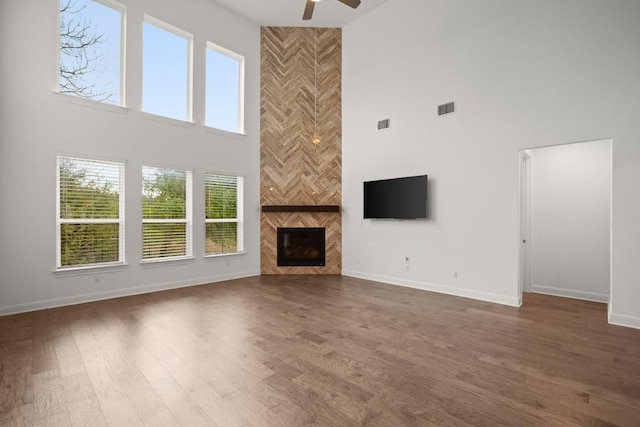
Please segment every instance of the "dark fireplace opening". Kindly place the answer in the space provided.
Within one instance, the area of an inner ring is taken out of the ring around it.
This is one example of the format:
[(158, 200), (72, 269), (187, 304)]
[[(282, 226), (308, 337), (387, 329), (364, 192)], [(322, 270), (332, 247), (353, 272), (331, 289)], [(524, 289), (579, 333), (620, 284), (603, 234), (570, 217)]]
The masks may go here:
[(277, 228), (277, 266), (325, 266), (325, 228)]

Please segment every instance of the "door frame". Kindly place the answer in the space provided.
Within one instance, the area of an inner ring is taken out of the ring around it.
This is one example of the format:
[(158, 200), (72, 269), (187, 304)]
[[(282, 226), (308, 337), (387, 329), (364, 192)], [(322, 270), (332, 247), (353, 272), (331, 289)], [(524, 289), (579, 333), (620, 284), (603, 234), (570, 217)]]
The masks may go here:
[(519, 307), (523, 303), (523, 292), (531, 291), (531, 281), (532, 247), (534, 243), (531, 239), (532, 223), (531, 219), (532, 199), (531, 192), (532, 150), (557, 146), (589, 142), (608, 141), (610, 145), (609, 161), (611, 162), (609, 178), (610, 182), (609, 195), (609, 285), (608, 316), (609, 323), (611, 323), (611, 304), (613, 293), (613, 155), (614, 143), (613, 138), (600, 138), (591, 140), (577, 141), (561, 144), (556, 144), (525, 148), (518, 151), (519, 172), (518, 201), (518, 287)]
[(519, 243), (519, 271), (518, 292), (520, 303), (522, 303), (522, 293), (531, 291), (531, 252), (530, 248), (532, 243), (530, 239), (531, 232), (531, 156), (528, 149), (519, 150), (519, 206), (518, 210), (519, 216), (519, 231), (518, 235)]

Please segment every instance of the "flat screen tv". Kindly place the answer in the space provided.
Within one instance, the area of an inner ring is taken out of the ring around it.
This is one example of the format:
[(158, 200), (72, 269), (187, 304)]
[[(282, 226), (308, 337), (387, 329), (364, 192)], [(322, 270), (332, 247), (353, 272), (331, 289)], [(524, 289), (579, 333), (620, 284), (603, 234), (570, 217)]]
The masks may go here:
[(406, 177), (391, 179), (368, 181), (364, 182), (363, 190), (364, 196), (364, 219), (427, 219), (427, 175), (421, 175), (419, 176)]

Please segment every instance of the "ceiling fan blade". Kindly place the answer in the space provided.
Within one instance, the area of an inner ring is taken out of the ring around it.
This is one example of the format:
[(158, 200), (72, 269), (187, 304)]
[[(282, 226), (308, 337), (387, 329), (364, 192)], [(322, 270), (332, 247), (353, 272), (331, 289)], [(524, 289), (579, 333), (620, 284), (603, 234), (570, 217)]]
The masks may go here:
[(361, 1), (362, 0), (338, 0), (342, 3), (351, 7), (355, 9), (356, 8), (360, 5)]
[(307, 0), (303, 15), (303, 20), (310, 20), (312, 17), (315, 5), (315, 2), (311, 0)]

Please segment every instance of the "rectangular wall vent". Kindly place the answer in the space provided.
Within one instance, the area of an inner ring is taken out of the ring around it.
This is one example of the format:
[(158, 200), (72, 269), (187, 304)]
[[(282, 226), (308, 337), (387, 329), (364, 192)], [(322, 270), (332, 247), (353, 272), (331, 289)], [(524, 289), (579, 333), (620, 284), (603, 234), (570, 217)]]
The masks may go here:
[(448, 114), (455, 112), (455, 102), (451, 102), (439, 105), (438, 106), (438, 116), (440, 116)]
[(390, 128), (390, 119), (382, 119), (384, 120), (379, 120), (377, 123), (377, 128), (378, 130), (382, 130)]

